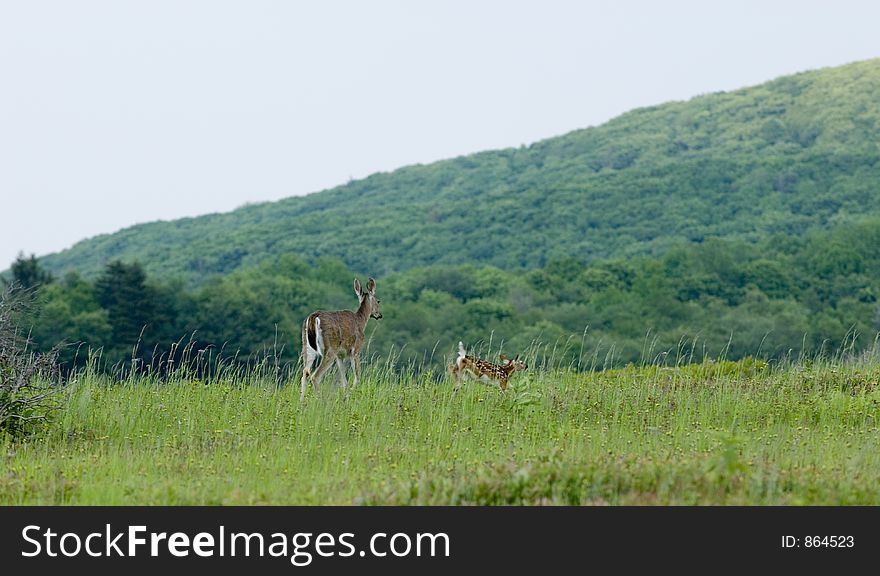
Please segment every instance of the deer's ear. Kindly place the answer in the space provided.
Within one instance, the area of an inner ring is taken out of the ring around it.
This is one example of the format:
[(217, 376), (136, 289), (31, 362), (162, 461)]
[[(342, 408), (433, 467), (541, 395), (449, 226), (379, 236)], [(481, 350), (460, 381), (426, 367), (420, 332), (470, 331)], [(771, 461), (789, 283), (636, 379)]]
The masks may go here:
[(371, 294), (375, 293), (375, 286), (376, 284), (374, 279), (369, 277), (367, 285), (367, 291)]
[(359, 279), (355, 278), (354, 283), (354, 291), (359, 298), (362, 294), (361, 285), (359, 281)]
[(508, 356), (504, 354), (500, 354), (499, 357), (500, 359), (505, 361), (509, 360), (509, 358)]

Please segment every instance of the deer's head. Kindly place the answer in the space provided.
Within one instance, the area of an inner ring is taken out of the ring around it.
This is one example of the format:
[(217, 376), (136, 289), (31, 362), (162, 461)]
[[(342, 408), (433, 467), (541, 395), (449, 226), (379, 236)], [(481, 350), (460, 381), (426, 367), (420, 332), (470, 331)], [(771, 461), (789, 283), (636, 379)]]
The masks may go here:
[(502, 363), (500, 364), (504, 367), (512, 366), (512, 370), (525, 370), (528, 368), (527, 364), (520, 360), (519, 359), (519, 355), (517, 355), (512, 359), (502, 353), (499, 357), (500, 357)]
[(380, 310), (380, 302), (375, 296), (375, 288), (376, 284), (374, 278), (369, 278), (365, 291), (362, 290), (359, 280), (356, 278), (354, 282), (354, 290), (359, 300), (361, 306), (363, 306), (365, 301), (370, 316), (375, 319), (378, 320), (382, 319), (382, 314)]

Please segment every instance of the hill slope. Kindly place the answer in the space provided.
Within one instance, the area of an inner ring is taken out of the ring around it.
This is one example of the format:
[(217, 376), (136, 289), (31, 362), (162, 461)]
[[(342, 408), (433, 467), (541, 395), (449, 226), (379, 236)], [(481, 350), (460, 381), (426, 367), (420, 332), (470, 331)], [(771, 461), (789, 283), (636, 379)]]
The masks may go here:
[(601, 126), (580, 130), (520, 148), (487, 152), (376, 175), (313, 195), (245, 207), (229, 213), (135, 226), (110, 235), (99, 236), (42, 259), (43, 265), (57, 274), (76, 269), (90, 276), (111, 259), (139, 260), (151, 274), (182, 277), (196, 283), (209, 276), (251, 266), (284, 253), (296, 253), (310, 260), (323, 256), (339, 256), (351, 268), (377, 275), (424, 265), (481, 262), (505, 268), (537, 267), (564, 255), (587, 260), (661, 252), (677, 241), (722, 236), (754, 240), (776, 233), (798, 234), (880, 213), (880, 64), (878, 59), (781, 78), (760, 86), (632, 111)]

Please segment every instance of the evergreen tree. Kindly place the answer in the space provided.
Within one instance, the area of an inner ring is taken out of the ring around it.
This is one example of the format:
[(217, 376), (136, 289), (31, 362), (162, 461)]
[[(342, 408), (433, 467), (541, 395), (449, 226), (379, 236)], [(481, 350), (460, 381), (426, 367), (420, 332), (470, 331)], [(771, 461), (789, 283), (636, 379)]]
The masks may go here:
[(136, 344), (155, 316), (157, 305), (157, 295), (155, 289), (147, 284), (147, 276), (142, 266), (138, 263), (127, 264), (120, 261), (115, 261), (108, 264), (102, 274), (95, 283), (95, 293), (99, 304), (107, 313), (111, 328), (111, 350), (126, 353)]
[(52, 274), (42, 268), (33, 253), (27, 259), (21, 251), (11, 267), (12, 279), (10, 280), (2, 279), (5, 286), (13, 286), (17, 289), (27, 290), (51, 283), (54, 280)]

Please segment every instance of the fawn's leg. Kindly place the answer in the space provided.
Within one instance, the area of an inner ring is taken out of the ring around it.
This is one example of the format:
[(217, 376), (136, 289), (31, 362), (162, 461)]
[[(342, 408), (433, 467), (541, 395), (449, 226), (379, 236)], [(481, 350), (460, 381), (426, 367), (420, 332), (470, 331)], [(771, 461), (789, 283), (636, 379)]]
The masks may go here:
[(449, 374), (453, 377), (455, 382), (453, 390), (454, 394), (458, 392), (461, 387), (462, 383), (462, 376), (460, 371), (457, 365), (453, 363), (454, 364), (449, 365), (448, 368)]

